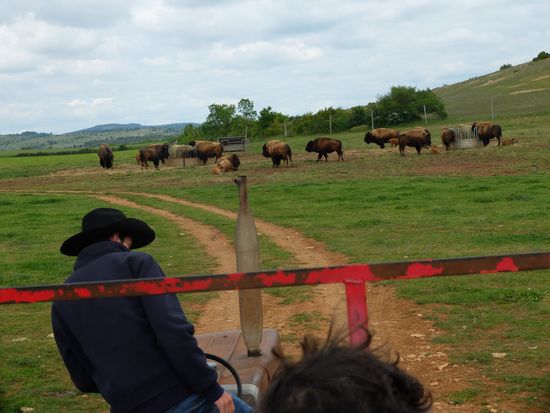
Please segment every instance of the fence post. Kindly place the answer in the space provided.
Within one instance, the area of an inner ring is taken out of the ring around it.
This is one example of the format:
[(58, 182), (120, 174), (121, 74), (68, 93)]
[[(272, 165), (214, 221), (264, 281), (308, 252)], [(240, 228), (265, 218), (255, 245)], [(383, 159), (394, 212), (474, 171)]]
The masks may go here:
[[(233, 180), (239, 186), (239, 200), (240, 204), (237, 218), (235, 239), (237, 270), (239, 272), (256, 272), (260, 270), (259, 265), (259, 252), (257, 234), (254, 219), (248, 204), (247, 193), (247, 176), (241, 176)], [(239, 306), (241, 329), (249, 356), (261, 356), (261, 351), (260, 346), (262, 337), (263, 323), (263, 313), (261, 289), (248, 289), (246, 290), (239, 290)]]

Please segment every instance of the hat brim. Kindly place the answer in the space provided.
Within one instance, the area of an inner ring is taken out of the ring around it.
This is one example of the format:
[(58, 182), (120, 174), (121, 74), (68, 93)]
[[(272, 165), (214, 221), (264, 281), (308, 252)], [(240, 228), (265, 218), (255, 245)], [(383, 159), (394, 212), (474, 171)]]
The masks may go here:
[(81, 250), (95, 242), (116, 232), (119, 232), (132, 238), (132, 249), (140, 248), (149, 244), (154, 240), (156, 235), (153, 229), (143, 221), (133, 218), (125, 218), (110, 225), (90, 231), (85, 231), (75, 234), (64, 241), (60, 248), (62, 254), (70, 256), (77, 256)]

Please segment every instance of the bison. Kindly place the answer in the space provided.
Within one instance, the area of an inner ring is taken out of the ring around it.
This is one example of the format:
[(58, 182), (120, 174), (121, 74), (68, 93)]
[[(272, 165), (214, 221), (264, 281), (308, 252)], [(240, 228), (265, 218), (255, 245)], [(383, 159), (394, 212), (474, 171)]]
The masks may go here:
[(447, 127), (443, 127), (442, 129), (441, 136), (441, 141), (445, 148), (445, 150), (449, 150), (450, 146), (455, 143), (456, 139), (456, 135), (454, 130)]
[(204, 165), (207, 163), (208, 158), (216, 157), (216, 161), (219, 160), (223, 153), (223, 146), (221, 143), (208, 141), (196, 141), (194, 140), (189, 142), (189, 145), (197, 149), (197, 157), (202, 161)]
[(220, 174), (226, 172), (232, 171), (236, 171), (240, 164), (240, 160), (237, 154), (232, 154), (230, 155), (226, 155), (217, 160), (216, 164), (213, 166), (212, 173), (216, 174)]
[(393, 129), (387, 128), (378, 128), (371, 131), (367, 132), (364, 138), (364, 142), (368, 144), (373, 143), (379, 145), (381, 149), (384, 149), (386, 143), (387, 143), (392, 139), (397, 139), (399, 135), (399, 132)]
[(342, 144), (340, 140), (324, 137), (320, 137), (315, 139), (308, 142), (305, 149), (308, 152), (318, 152), (318, 157), (317, 161), (318, 163), (323, 155), (328, 163), (328, 153), (336, 152), (338, 155), (338, 161), (344, 161), (343, 155)]
[(473, 133), (477, 128), (477, 134), (479, 138), (483, 143), (484, 147), (488, 145), (491, 139), (496, 138), (498, 142), (498, 146), (501, 146), (502, 130), (500, 125), (495, 123), (489, 122), (472, 122), (471, 129)]
[(170, 157), (174, 159), (191, 158), (196, 157), (197, 153), (197, 149), (189, 145), (179, 144), (172, 144), (169, 148), (169, 153)]
[(518, 143), (518, 139), (515, 137), (511, 137), (513, 138), (509, 138), (503, 139), (501, 145), (504, 146), (510, 146), (515, 144)]
[(101, 144), (99, 148), (97, 153), (99, 158), (100, 164), (102, 168), (108, 169), (112, 168), (113, 164), (114, 155), (112, 149), (106, 144)]
[(159, 162), (165, 164), (165, 160), (169, 158), (169, 144), (157, 144), (159, 145), (154, 145), (144, 148), (140, 148), (136, 155), (136, 159), (141, 168), (148, 168), (148, 160), (154, 163), (155, 169), (159, 170)]
[(420, 155), (422, 147), (427, 147), (431, 146), (431, 135), (428, 129), (422, 128), (414, 128), (404, 133), (399, 135), (399, 149), (401, 156), (405, 156), (405, 146), (415, 147), (418, 155)]
[(267, 158), (272, 158), (272, 167), (277, 169), (280, 165), (282, 159), (285, 163), (285, 166), (288, 166), (289, 159), (292, 164), (292, 152), (290, 146), (286, 143), (276, 140), (271, 140), (262, 146), (262, 155)]
[(390, 144), (392, 148), (394, 147), (398, 147), (399, 144), (398, 137), (394, 138), (391, 138), (389, 141)]

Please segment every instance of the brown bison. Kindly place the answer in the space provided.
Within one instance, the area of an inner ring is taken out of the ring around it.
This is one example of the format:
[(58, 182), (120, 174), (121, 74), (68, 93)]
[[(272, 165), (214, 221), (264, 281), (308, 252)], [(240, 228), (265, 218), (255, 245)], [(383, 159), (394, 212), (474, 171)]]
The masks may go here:
[(447, 127), (443, 127), (442, 129), (441, 136), (441, 141), (445, 148), (445, 150), (449, 150), (450, 146), (455, 143), (456, 139), (455, 131), (454, 130)]
[(165, 164), (165, 160), (169, 158), (169, 144), (159, 144), (143, 148), (140, 148), (136, 156), (136, 160), (141, 167), (141, 169), (148, 168), (148, 160), (154, 163), (155, 169), (159, 170), (159, 162)]
[(213, 166), (212, 173), (216, 174), (220, 174), (225, 172), (234, 171), (238, 170), (240, 164), (240, 160), (237, 154), (232, 154), (230, 155), (226, 155), (217, 160), (216, 164)]
[(189, 145), (197, 149), (197, 157), (202, 161), (204, 165), (207, 163), (208, 158), (215, 157), (217, 161), (222, 156), (223, 152), (223, 147), (221, 143), (208, 141), (196, 141), (194, 140), (189, 142)]
[(477, 128), (477, 134), (479, 138), (483, 143), (484, 147), (488, 145), (491, 139), (496, 138), (498, 142), (498, 146), (501, 146), (502, 130), (500, 125), (495, 123), (489, 122), (472, 122), (471, 129), (473, 133)]
[(515, 144), (518, 143), (518, 139), (515, 137), (511, 137), (513, 138), (509, 138), (503, 139), (501, 145), (504, 146), (510, 146)]
[(405, 146), (415, 147), (418, 155), (420, 155), (422, 147), (427, 147), (431, 146), (431, 135), (428, 129), (418, 127), (420, 128), (414, 128), (404, 133), (399, 135), (399, 149), (401, 156), (405, 156)]
[(114, 155), (112, 149), (106, 144), (101, 144), (99, 148), (97, 153), (99, 158), (100, 164), (102, 168), (108, 169), (112, 168), (113, 164)]
[(288, 166), (289, 159), (292, 164), (292, 152), (290, 146), (286, 143), (276, 140), (271, 140), (262, 146), (262, 155), (267, 158), (272, 158), (272, 167), (277, 169), (280, 165), (282, 159), (285, 163), (285, 166)]
[(342, 142), (339, 140), (325, 137), (321, 137), (315, 139), (308, 142), (305, 149), (308, 152), (318, 152), (318, 157), (317, 161), (318, 163), (323, 155), (327, 163), (328, 160), (328, 153), (336, 152), (338, 155), (338, 161), (345, 159), (343, 157)]
[(398, 147), (399, 144), (398, 137), (394, 138), (391, 138), (389, 141), (390, 144), (392, 148), (394, 147)]
[(399, 132), (393, 129), (387, 128), (378, 128), (371, 131), (367, 132), (364, 138), (364, 142), (368, 144), (373, 143), (379, 145), (381, 149), (384, 149), (386, 143), (387, 143), (392, 139), (397, 139), (399, 135)]

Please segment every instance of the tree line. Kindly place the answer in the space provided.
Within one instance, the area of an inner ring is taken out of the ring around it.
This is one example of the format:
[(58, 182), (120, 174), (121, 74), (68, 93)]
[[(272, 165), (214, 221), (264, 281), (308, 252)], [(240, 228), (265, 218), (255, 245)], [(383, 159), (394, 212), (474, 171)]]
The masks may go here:
[(198, 126), (187, 125), (177, 140), (182, 143), (186, 143), (192, 140), (203, 139), (212, 139), (228, 136), (246, 136), (251, 139), (264, 137), (318, 134), (326, 134), (332, 132), (344, 132), (362, 124), (377, 127), (389, 126), (421, 119), (426, 114), (443, 118), (447, 116), (443, 102), (429, 89), (419, 90), (415, 87), (403, 86), (393, 86), (388, 93), (378, 97), (376, 102), (361, 106), (355, 106), (347, 109), (330, 107), (322, 109), (315, 113), (307, 113), (295, 116), (290, 116), (276, 111), (270, 106), (264, 107), (258, 113), (252, 100), (245, 98), (240, 99), (237, 105), (231, 104), (212, 104), (208, 107), (209, 113), (204, 123)]

